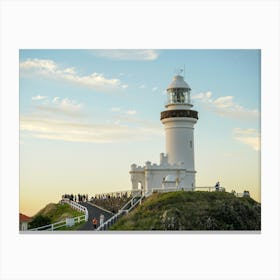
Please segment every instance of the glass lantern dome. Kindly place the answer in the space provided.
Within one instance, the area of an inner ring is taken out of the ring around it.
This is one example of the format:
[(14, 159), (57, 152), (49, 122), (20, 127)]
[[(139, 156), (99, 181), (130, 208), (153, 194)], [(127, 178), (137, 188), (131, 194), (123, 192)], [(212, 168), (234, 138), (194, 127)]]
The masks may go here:
[(174, 76), (173, 80), (169, 86), (167, 87), (168, 99), (167, 103), (170, 104), (190, 104), (190, 93), (191, 89), (189, 85), (185, 82), (183, 77), (179, 75), (175, 75), (177, 76)]

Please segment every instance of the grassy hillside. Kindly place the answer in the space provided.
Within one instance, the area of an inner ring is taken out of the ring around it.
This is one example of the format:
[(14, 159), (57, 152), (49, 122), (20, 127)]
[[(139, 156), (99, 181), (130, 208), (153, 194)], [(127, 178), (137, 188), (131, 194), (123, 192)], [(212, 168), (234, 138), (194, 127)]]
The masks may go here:
[(40, 215), (50, 218), (52, 224), (53, 223), (60, 221), (61, 221), (67, 218), (71, 218), (83, 215), (84, 214), (80, 212), (72, 209), (68, 204), (57, 204), (51, 203), (47, 205), (36, 214), (33, 218)]
[(156, 193), (147, 198), (142, 204), (133, 211), (119, 220), (119, 221), (109, 229), (114, 230), (260, 230), (261, 226), (261, 205), (249, 197), (236, 198), (233, 194), (222, 192), (204, 192), (200, 191), (190, 192), (183, 192)]

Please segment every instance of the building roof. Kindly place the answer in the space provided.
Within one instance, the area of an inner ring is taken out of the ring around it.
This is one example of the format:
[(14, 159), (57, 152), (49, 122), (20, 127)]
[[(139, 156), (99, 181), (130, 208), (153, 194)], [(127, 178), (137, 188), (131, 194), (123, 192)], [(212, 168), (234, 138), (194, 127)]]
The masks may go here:
[(29, 222), (33, 219), (32, 218), (25, 215), (21, 213), (19, 214), (20, 222)]
[(169, 86), (168, 85), (167, 90), (175, 88), (184, 88), (189, 90), (191, 89), (189, 85), (185, 82), (184, 77), (179, 75), (175, 75), (177, 76), (174, 76), (173, 80)]

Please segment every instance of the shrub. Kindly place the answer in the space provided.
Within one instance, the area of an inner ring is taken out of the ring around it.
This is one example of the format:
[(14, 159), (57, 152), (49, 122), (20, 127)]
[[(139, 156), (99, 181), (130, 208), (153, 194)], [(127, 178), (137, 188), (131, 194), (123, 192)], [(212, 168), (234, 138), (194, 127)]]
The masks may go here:
[(39, 216), (36, 216), (30, 224), (29, 223), (30, 228), (35, 228), (43, 226), (50, 224), (51, 224), (51, 219), (48, 217), (41, 215), (37, 215)]

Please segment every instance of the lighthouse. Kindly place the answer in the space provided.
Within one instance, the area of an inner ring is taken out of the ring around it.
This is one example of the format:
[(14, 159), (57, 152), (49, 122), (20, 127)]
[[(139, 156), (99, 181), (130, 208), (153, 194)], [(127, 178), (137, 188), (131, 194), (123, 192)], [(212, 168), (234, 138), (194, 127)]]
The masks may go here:
[(159, 164), (153, 164), (148, 160), (143, 167), (132, 163), (130, 171), (132, 186), (132, 190), (136, 191), (140, 190), (147, 195), (155, 191), (195, 190), (195, 173), (196, 175), (194, 160), (195, 162), (194, 147), (194, 127), (198, 119), (198, 112), (192, 109), (191, 98), (191, 88), (181, 75), (176, 75), (166, 90), (167, 96), (167, 102), (165, 106), (165, 110), (160, 113), (160, 119), (164, 127), (165, 133), (165, 140), (166, 152), (160, 154), (160, 160)]
[(194, 125), (196, 124), (198, 117), (198, 112), (191, 109), (193, 106), (191, 103), (190, 94), (191, 88), (184, 80), (183, 76), (176, 75), (170, 85), (168, 86), (167, 91), (168, 98), (165, 111), (161, 112), (161, 121), (164, 126), (165, 131), (166, 153), (168, 157), (168, 162), (171, 164), (180, 164), (184, 166), (189, 173), (189, 180), (192, 186), (195, 186), (194, 152)]

